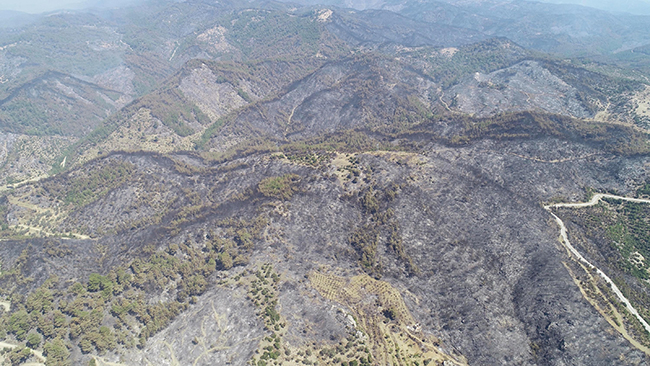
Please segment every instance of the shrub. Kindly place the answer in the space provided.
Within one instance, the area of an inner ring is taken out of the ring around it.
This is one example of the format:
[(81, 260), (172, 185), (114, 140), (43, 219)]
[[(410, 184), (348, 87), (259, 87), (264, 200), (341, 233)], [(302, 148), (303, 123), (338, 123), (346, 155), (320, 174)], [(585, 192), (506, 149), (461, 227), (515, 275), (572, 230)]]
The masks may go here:
[(263, 180), (259, 183), (258, 188), (259, 192), (266, 196), (283, 200), (289, 200), (297, 189), (295, 187), (296, 183), (298, 182), (300, 177), (294, 174), (287, 174), (282, 176), (269, 178)]

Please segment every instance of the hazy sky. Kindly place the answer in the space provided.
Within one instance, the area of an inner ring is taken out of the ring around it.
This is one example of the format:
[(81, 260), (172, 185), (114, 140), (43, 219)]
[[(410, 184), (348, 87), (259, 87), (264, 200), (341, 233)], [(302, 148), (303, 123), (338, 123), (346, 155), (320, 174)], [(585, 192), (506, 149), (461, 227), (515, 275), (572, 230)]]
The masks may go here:
[[(32, 13), (38, 13), (62, 9), (76, 9), (84, 7), (91, 3), (95, 5), (105, 5), (109, 2), (112, 7), (119, 3), (133, 2), (138, 0), (0, 0), (0, 10), (14, 10)], [(534, 0), (537, 1), (555, 3), (571, 3), (613, 11), (624, 11), (639, 14), (650, 15), (650, 0)], [(366, 0), (359, 0), (366, 2)]]
[(610, 11), (627, 12), (635, 14), (650, 15), (650, 0), (535, 0), (538, 1), (552, 3), (576, 4)]
[(0, 0), (0, 10), (14, 10), (32, 13), (37, 13), (55, 10), (65, 8), (80, 8), (80, 1), (76, 0)]
[(140, 0), (0, 0), (0, 10), (12, 10), (30, 13), (39, 13), (62, 9), (77, 9), (90, 6), (88, 5), (106, 5), (115, 6), (119, 4), (123, 4), (135, 2)]

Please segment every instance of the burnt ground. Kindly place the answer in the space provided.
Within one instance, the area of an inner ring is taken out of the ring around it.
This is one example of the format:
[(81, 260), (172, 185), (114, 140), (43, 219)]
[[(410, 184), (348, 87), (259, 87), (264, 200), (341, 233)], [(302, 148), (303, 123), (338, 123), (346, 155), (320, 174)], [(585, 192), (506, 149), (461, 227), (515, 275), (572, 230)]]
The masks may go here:
[[(289, 325), (288, 342), (330, 344), (347, 337), (344, 323), (336, 315), (337, 304), (320, 296), (305, 278), (310, 272), (323, 267), (347, 276), (362, 273), (359, 254), (349, 243), (350, 234), (368, 222), (370, 216), (358, 198), (372, 186), (375, 192), (384, 192), (390, 187), (398, 187), (392, 200), (378, 194), (381, 211), (392, 209), (405, 252), (419, 270), (414, 271), (387, 244), (381, 234), (375, 256), (382, 270), (372, 274), (399, 290), (412, 314), (425, 333), (440, 337), (442, 350), (462, 354), (470, 364), (593, 365), (646, 364), (646, 357), (618, 334), (582, 296), (562, 262), (570, 260), (558, 242), (558, 229), (540, 204), (551, 199), (583, 200), (586, 187), (628, 194), (647, 178), (646, 157), (620, 157), (578, 144), (548, 138), (535, 140), (502, 142), (487, 140), (467, 146), (451, 148), (431, 143), (417, 153), (359, 153), (354, 164), (361, 173), (356, 181), (337, 178), (333, 164), (329, 161), (318, 167), (297, 164), (263, 155), (253, 155), (218, 164), (205, 162), (181, 173), (172, 159), (150, 154), (114, 154), (106, 158), (129, 162), (136, 167), (131, 179), (87, 206), (72, 210), (64, 226), (82, 221), (97, 234), (94, 240), (34, 239), (1, 243), (2, 268), (9, 268), (28, 245), (26, 275), (34, 279), (31, 289), (40, 285), (51, 273), (59, 276), (61, 282), (83, 280), (92, 272), (103, 273), (138, 256), (145, 257), (143, 247), (164, 250), (173, 244), (205, 245), (206, 235), (229, 236), (225, 219), (251, 220), (262, 215), (267, 221), (262, 235), (255, 237), (247, 264), (213, 273), (208, 279), (208, 289), (164, 330), (148, 340), (144, 349), (119, 349), (104, 356), (128, 364), (171, 364), (171, 349), (179, 363), (213, 364), (227, 362), (243, 365), (255, 353), (257, 336), (267, 334), (242, 285), (219, 285), (221, 279), (271, 263), (281, 278), (278, 309)], [(262, 195), (256, 188), (264, 178), (295, 173), (300, 179), (290, 200), (280, 200)], [(137, 195), (155, 188), (165, 200), (167, 210), (158, 223), (131, 224), (153, 209), (155, 201), (139, 201)], [(201, 210), (177, 227), (171, 222), (192, 197), (200, 197)], [(59, 257), (46, 253), (47, 243), (54, 241), (71, 251)], [(147, 294), (151, 302), (173, 299), (172, 291)], [(211, 351), (201, 356), (202, 348), (196, 337), (213, 339)]]

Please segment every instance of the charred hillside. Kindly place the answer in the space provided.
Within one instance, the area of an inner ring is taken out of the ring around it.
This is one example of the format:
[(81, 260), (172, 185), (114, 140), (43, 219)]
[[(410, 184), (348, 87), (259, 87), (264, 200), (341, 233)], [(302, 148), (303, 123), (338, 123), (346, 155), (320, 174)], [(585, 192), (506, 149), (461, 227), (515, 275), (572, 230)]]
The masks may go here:
[[(9, 338), (19, 340), (37, 332), (51, 348), (59, 338), (69, 345), (72, 360), (123, 360), (125, 364), (166, 363), (175, 358), (184, 363), (210, 364), (227, 359), (239, 365), (250, 359), (332, 363), (334, 359), (390, 362), (394, 344), (400, 344), (400, 354), (413, 361), (549, 364), (562, 360), (575, 364), (626, 364), (618, 356), (641, 362), (646, 357), (615, 331), (582, 296), (564, 262), (571, 261), (557, 243), (557, 230), (539, 203), (557, 197), (581, 199), (585, 187), (629, 192), (646, 179), (646, 156), (622, 157), (589, 139), (561, 138), (548, 134), (525, 134), (523, 129), (516, 138), (497, 139), (489, 135), (460, 144), (443, 144), (425, 135), (413, 133), (400, 137), (394, 151), (376, 149), (341, 152), (292, 144), (274, 152), (239, 153), (224, 160), (211, 161), (192, 154), (117, 153), (88, 162), (81, 171), (76, 169), (13, 191), (5, 205), (7, 224), (28, 236), (35, 231), (65, 234), (72, 239), (26, 239), (2, 242), (2, 285), (13, 310), (3, 317)], [(217, 348), (207, 355), (200, 351), (202, 342), (211, 342)], [(606, 353), (592, 353), (593, 341), (603, 345)], [(24, 323), (19, 323), (21, 314), (29, 314)], [(339, 294), (331, 286), (348, 289)]]

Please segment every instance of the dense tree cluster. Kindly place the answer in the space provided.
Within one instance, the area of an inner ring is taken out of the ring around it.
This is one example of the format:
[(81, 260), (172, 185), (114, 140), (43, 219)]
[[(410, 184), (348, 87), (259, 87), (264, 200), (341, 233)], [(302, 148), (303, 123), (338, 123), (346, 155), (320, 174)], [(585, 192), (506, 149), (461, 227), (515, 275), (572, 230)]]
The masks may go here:
[(134, 170), (134, 166), (131, 163), (123, 161), (108, 161), (102, 166), (88, 171), (87, 174), (79, 174), (65, 178), (49, 180), (44, 183), (44, 189), (53, 196), (62, 201), (77, 206), (83, 206), (95, 201), (107, 193), (112, 189), (122, 184), (130, 177)]
[[(81, 352), (102, 354), (120, 348), (144, 347), (147, 339), (166, 327), (174, 318), (208, 289), (211, 275), (215, 270), (227, 270), (235, 266), (247, 263), (247, 254), (252, 250), (253, 242), (260, 234), (264, 226), (264, 220), (247, 221), (238, 219), (229, 219), (220, 224), (226, 228), (225, 235), (218, 236), (211, 232), (205, 236), (210, 239), (202, 243), (186, 242), (182, 244), (172, 244), (165, 250), (156, 250), (151, 246), (144, 247), (142, 256), (105, 274), (91, 273), (86, 282), (77, 282), (67, 285), (63, 284), (54, 276), (27, 296), (14, 294), (12, 298), (12, 311), (0, 317), (0, 331), (18, 342), (23, 342), (30, 349), (42, 349), (49, 365), (69, 365), (68, 358), (72, 349), (77, 347)], [(2, 282), (6, 283), (12, 279), (21, 279), (22, 263), (27, 260), (27, 249), (12, 271), (2, 272)], [(173, 300), (151, 304), (146, 300), (150, 294), (168, 291), (175, 295)], [(271, 307), (266, 312), (272, 321), (280, 320)], [(8, 357), (18, 359), (24, 356), (20, 351), (13, 350)], [(269, 275), (277, 284), (277, 275)]]

